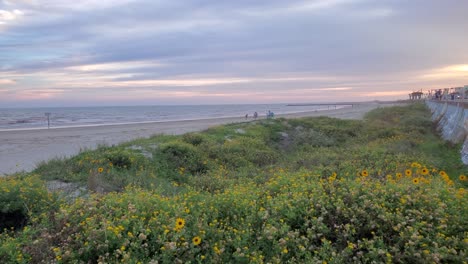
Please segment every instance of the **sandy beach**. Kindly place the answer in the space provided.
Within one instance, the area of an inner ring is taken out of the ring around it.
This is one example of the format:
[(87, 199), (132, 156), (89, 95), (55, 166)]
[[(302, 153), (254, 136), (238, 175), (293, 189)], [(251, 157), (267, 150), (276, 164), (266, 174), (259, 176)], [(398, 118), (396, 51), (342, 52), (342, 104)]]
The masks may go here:
[[(92, 149), (99, 145), (113, 145), (134, 139), (148, 137), (157, 134), (183, 134), (189, 132), (204, 130), (217, 125), (240, 122), (252, 121), (252, 119), (238, 118), (220, 118), (214, 119), (147, 123), (139, 124), (113, 125), (66, 128), (32, 130), (0, 131), (0, 174), (11, 174), (16, 172), (33, 170), (39, 162), (49, 160), (56, 157), (68, 157), (76, 154), (85, 149)], [(366, 103), (364, 104), (358, 104), (351, 108), (280, 115), (278, 117), (294, 118), (314, 116), (326, 116), (347, 119), (362, 119), (366, 113), (375, 108), (388, 106), (393, 104)]]

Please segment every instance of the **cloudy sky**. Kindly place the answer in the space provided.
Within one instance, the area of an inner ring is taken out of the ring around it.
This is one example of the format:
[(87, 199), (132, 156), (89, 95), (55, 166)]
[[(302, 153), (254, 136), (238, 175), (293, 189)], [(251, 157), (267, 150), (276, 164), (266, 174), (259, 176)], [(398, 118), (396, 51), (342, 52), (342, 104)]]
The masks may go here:
[(0, 0), (0, 107), (171, 104), (201, 104), (346, 101), (383, 100), (406, 98), (409, 92), (424, 89), (468, 85), (468, 1), (464, 0), (245, 0), (80, 0)]

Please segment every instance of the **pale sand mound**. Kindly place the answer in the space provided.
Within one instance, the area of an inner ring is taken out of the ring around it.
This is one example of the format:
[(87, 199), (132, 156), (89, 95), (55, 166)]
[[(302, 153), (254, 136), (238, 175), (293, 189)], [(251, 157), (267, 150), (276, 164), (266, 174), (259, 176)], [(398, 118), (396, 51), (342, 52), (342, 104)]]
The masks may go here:
[[(238, 122), (245, 122), (246, 118), (220, 118), (218, 119), (210, 119), (190, 121), (157, 122), (153, 123), (121, 125), (112, 125), (74, 128), (59, 128), (46, 130), (0, 131), (0, 174), (9, 174), (23, 170), (28, 171), (32, 171), (39, 162), (49, 160), (55, 157), (65, 157), (77, 154), (82, 149), (92, 149), (101, 144), (112, 145), (138, 138), (147, 137), (156, 134), (182, 134), (187, 132), (200, 131), (216, 125)], [(326, 116), (347, 119), (362, 119), (365, 113), (373, 109), (391, 104), (366, 103), (357, 105), (352, 108), (282, 115), (278, 116), (291, 118), (314, 116)]]

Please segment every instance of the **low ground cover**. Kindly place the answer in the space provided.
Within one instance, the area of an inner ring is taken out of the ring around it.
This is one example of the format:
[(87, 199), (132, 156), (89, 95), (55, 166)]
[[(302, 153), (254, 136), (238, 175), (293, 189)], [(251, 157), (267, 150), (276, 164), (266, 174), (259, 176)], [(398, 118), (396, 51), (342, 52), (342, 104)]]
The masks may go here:
[[(468, 217), (466, 168), (458, 158), (458, 146), (440, 140), (433, 129), (428, 111), (421, 103), (407, 106), (378, 109), (369, 113), (364, 120), (342, 120), (329, 118), (279, 119), (221, 126), (202, 132), (176, 136), (157, 136), (110, 147), (103, 146), (93, 151), (85, 151), (70, 159), (52, 161), (41, 165), (31, 174), (0, 178), (2, 216), (16, 217), (24, 221), (18, 225), (8, 224), (0, 235), (0, 263), (57, 262), (111, 263), (115, 262), (142, 263), (175, 262), (242, 263), (325, 262), (329, 263), (362, 262), (410, 263), (445, 262), (463, 263), (466, 259)], [(81, 198), (71, 199), (65, 195), (47, 192), (44, 180), (59, 180), (82, 184), (90, 191)]]

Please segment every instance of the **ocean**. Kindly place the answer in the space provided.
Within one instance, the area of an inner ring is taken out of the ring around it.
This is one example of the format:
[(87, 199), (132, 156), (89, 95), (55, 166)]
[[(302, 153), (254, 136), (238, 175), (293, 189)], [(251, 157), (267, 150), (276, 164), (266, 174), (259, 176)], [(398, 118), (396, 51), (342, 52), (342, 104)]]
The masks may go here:
[(139, 123), (190, 120), (230, 117), (244, 117), (247, 113), (251, 118), (256, 111), (260, 117), (267, 115), (267, 111), (271, 111), (276, 114), (301, 113), (299, 112), (317, 111), (347, 107), (342, 105), (336, 106), (334, 104), (326, 105), (312, 105), (308, 106), (304, 105), (298, 106), (283, 104), (245, 104), (241, 105), (211, 105), (149, 106), (79, 107), (30, 108), (12, 108), (4, 109), (0, 108), (0, 130), (14, 130), (43, 129), (48, 127), (46, 113), (49, 113), (50, 123), (50, 128), (90, 126)]

